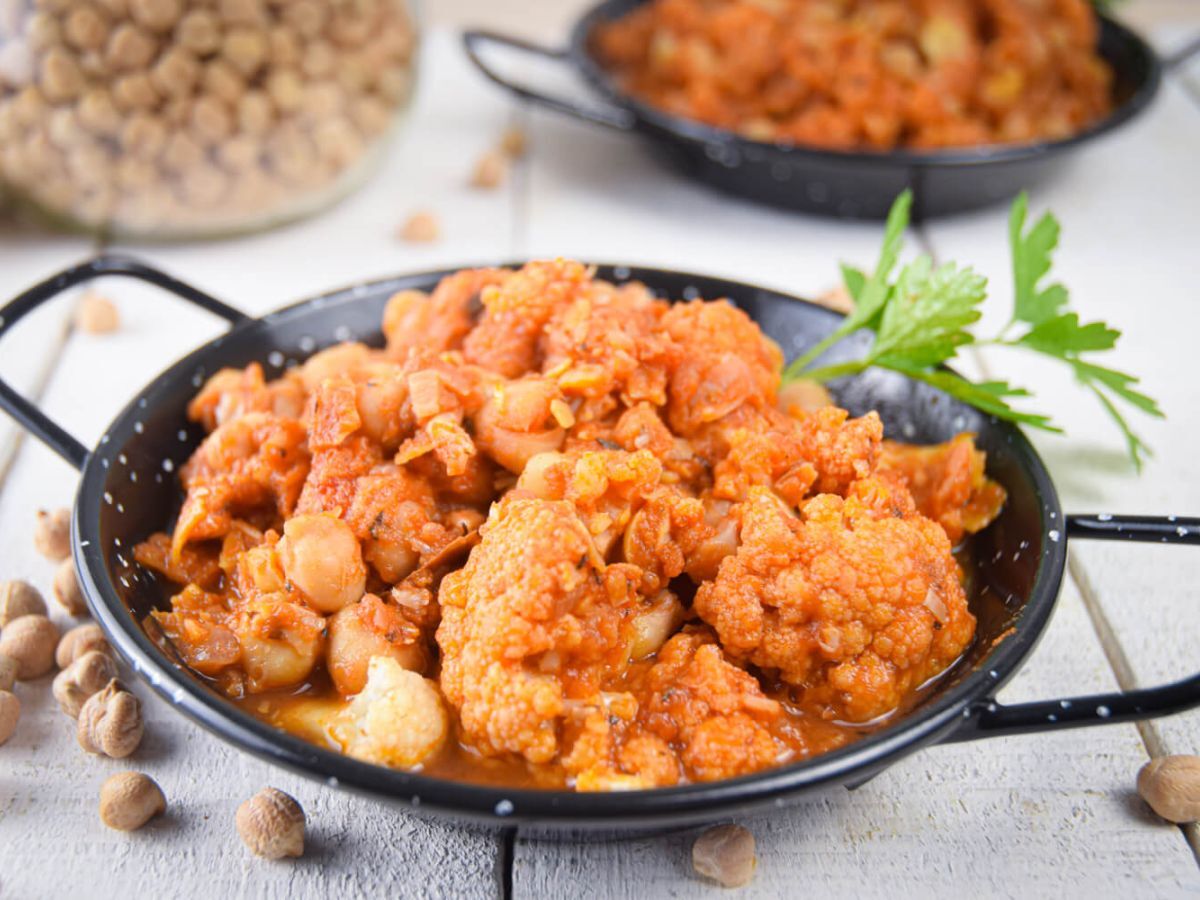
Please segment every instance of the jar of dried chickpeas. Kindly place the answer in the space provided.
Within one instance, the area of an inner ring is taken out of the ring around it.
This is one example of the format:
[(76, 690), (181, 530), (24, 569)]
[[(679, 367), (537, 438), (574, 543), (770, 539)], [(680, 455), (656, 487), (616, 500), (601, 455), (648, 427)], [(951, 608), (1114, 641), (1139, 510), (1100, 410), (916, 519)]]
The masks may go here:
[(367, 174), (412, 93), (417, 37), (411, 0), (0, 0), (0, 182), (11, 195), (64, 223), (107, 234), (161, 238), (213, 236), (263, 228), (312, 212), (342, 196)]

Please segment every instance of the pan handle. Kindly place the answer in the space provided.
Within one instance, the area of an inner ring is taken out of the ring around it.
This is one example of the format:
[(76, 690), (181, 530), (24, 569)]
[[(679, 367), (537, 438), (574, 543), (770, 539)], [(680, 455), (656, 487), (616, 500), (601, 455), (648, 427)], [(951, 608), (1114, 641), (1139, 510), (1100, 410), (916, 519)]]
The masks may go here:
[(632, 113), (618, 106), (608, 105), (585, 106), (568, 100), (541, 93), (531, 88), (508, 80), (486, 62), (481, 51), (489, 44), (499, 45), (519, 52), (538, 56), (569, 65), (570, 55), (566, 49), (549, 48), (520, 39), (481, 30), (470, 30), (463, 33), (462, 38), (465, 51), (472, 62), (487, 78), (516, 95), (563, 114), (621, 131), (631, 131), (636, 121)]
[[(131, 258), (118, 255), (103, 255), (89, 261), (73, 266), (26, 290), (0, 310), (0, 340), (27, 314), (71, 287), (101, 276), (121, 276), (135, 278), (155, 285), (225, 319), (234, 326), (250, 318), (237, 310), (187, 284)], [(0, 378), (0, 407), (25, 428), (77, 469), (82, 469), (89, 452), (84, 445), (20, 394), (8, 383)]]
[[(947, 743), (981, 738), (1137, 721), (1178, 713), (1200, 706), (1200, 672), (1176, 682), (1128, 691), (1006, 705), (990, 699), (979, 702), (968, 709), (963, 723), (946, 738)], [(1067, 515), (1066, 531), (1068, 538), (1176, 544), (1200, 547), (1200, 518), (1102, 515)]]

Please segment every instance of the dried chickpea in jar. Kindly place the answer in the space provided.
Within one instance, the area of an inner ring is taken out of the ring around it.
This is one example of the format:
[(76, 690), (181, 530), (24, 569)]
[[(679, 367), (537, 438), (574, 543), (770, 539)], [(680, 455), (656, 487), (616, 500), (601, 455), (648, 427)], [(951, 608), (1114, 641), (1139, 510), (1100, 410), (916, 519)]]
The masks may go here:
[(417, 40), (408, 0), (208, 0), (202, 3), (183, 0), (11, 0), (0, 15), (0, 181), (17, 197), (61, 220), (110, 232), (177, 238), (261, 228), (309, 212), (333, 200), (359, 181), (358, 174), (381, 156), (376, 151), (411, 94)]

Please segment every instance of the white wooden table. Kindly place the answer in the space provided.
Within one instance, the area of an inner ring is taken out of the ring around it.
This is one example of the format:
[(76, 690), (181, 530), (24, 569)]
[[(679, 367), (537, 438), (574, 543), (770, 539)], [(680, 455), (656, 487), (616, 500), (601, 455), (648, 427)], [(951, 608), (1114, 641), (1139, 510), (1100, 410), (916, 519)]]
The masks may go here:
[[(689, 835), (606, 843), (551, 843), (430, 822), (293, 777), (227, 747), (145, 691), (148, 738), (130, 761), (96, 760), (78, 750), (69, 721), (54, 708), (48, 679), (18, 686), (25, 711), (16, 737), (0, 750), (0, 896), (422, 897), (702, 896), (717, 890), (690, 875)], [(212, 245), (123, 247), (254, 314), (347, 282), (390, 273), (501, 258), (562, 255), (694, 269), (815, 295), (835, 282), (837, 260), (870, 263), (880, 237), (878, 225), (834, 222), (775, 212), (709, 193), (656, 166), (634, 142), (521, 109), (469, 71), (448, 31), (430, 34), (422, 92), (410, 124), (381, 173), (365, 190), (322, 217), (271, 234)], [(857, 791), (834, 790), (749, 824), (758, 837), (760, 866), (745, 896), (1180, 896), (1200, 893), (1197, 833), (1156, 821), (1133, 794), (1134, 773), (1152, 755), (1200, 750), (1200, 714), (1157, 722), (934, 748), (909, 758)], [(1141, 375), (1169, 414), (1166, 423), (1137, 423), (1158, 453), (1138, 478), (1123, 461), (1120, 437), (1062, 376), (1019, 359), (982, 358), (978, 365), (1022, 378), (1069, 428), (1069, 438), (1035, 437), (1071, 510), (1200, 513), (1193, 447), (1200, 438), (1200, 405), (1189, 373), (1200, 316), (1195, 261), (1200, 232), (1200, 79), (1169, 78), (1159, 102), (1143, 120), (1084, 155), (1060, 180), (1033, 193), (1033, 206), (1055, 210), (1066, 232), (1057, 267), (1081, 312), (1119, 324), (1125, 332), (1118, 364)], [(1097, 545), (1073, 548), (1070, 575), (1044, 642), (1001, 698), (1015, 700), (1134, 687), (1182, 675), (1197, 664), (1200, 558), (1183, 550)], [(39, 312), (0, 353), (0, 371), (36, 395), (45, 409), (89, 444), (131, 394), (179, 354), (219, 331), (215, 322), (143, 287), (116, 282), (102, 287), (120, 306), (125, 326), (115, 335), (94, 338), (69, 329), (70, 297)], [(0, 431), (0, 578), (25, 577), (47, 588), (53, 568), (33, 553), (28, 539), (35, 508), (70, 504), (76, 479), (64, 462), (2, 421)], [(272, 864), (249, 857), (232, 830), (238, 802), (268, 783), (296, 794), (310, 815), (310, 850), (301, 861)], [(912, 238), (942, 258), (970, 261), (991, 276), (997, 304), (1009, 296), (1004, 209), (934, 223)], [(106, 774), (132, 766), (153, 775), (168, 794), (169, 814), (133, 836), (109, 831), (98, 822), (95, 797)], [(0, 298), (96, 250), (87, 240), (8, 231), (0, 237)], [(529, 131), (533, 149), (502, 190), (482, 193), (465, 186), (473, 163), (511, 121)], [(407, 213), (424, 206), (439, 213), (446, 236), (433, 245), (400, 244), (392, 233)], [(1166, 0), (1154, 35), (1167, 48), (1200, 24), (1200, 13)]]

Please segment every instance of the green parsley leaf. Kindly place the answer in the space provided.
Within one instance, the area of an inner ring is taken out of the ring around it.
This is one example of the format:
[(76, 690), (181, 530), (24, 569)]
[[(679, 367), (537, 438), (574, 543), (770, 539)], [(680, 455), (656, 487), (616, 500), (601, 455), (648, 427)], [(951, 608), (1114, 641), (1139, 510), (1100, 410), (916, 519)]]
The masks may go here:
[[(872, 366), (889, 369), (938, 388), (949, 395), (998, 418), (1054, 432), (1061, 432), (1048, 415), (1015, 408), (1010, 401), (1031, 397), (1029, 392), (1002, 379), (975, 383), (946, 368), (963, 346), (988, 344), (1032, 351), (1068, 365), (1076, 379), (1095, 396), (1123, 434), (1131, 460), (1138, 469), (1151, 451), (1130, 426), (1117, 404), (1124, 403), (1152, 417), (1164, 416), (1155, 400), (1137, 389), (1137, 377), (1097, 364), (1085, 355), (1114, 350), (1122, 333), (1102, 322), (1081, 323), (1078, 314), (1069, 310), (1068, 289), (1056, 282), (1044, 285), (1060, 235), (1059, 222), (1048, 212), (1027, 230), (1028, 199), (1024, 193), (1017, 197), (1010, 211), (1009, 230), (1014, 282), (1014, 306), (1009, 325), (999, 337), (981, 342), (971, 330), (979, 318), (987, 287), (986, 279), (972, 270), (951, 263), (937, 267), (924, 254), (902, 268), (893, 280), (912, 199), (907, 191), (896, 200), (889, 215), (879, 261), (869, 277), (851, 266), (842, 265), (843, 280), (856, 305), (836, 330), (785, 369), (784, 379), (806, 378), (819, 381), (855, 375)], [(875, 332), (874, 341), (863, 358), (813, 369), (812, 362), (841, 338), (865, 328)]]
[(1044, 321), (1016, 340), (1019, 345), (1050, 355), (1065, 357), (1084, 352), (1108, 350), (1114, 348), (1121, 332), (1111, 328), (1101, 321), (1081, 325), (1077, 313), (1066, 313)]
[(899, 357), (921, 366), (937, 365), (954, 356), (957, 347), (972, 342), (973, 336), (964, 329), (981, 318), (977, 307), (986, 298), (986, 279), (969, 269), (959, 269), (952, 262), (933, 271), (931, 259), (923, 255), (901, 271), (892, 297), (884, 308), (871, 353), (872, 358)]
[(1009, 229), (1015, 296), (1014, 320), (1037, 326), (1058, 314), (1069, 302), (1068, 292), (1061, 284), (1053, 284), (1039, 290), (1038, 282), (1049, 272), (1052, 254), (1058, 243), (1060, 230), (1057, 220), (1050, 214), (1044, 215), (1029, 231), (1027, 235), (1023, 235), (1028, 203), (1027, 196), (1023, 191), (1013, 203), (1010, 214)]

